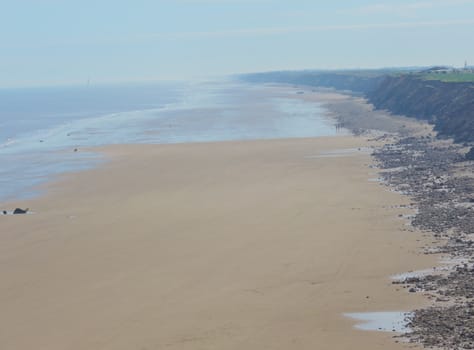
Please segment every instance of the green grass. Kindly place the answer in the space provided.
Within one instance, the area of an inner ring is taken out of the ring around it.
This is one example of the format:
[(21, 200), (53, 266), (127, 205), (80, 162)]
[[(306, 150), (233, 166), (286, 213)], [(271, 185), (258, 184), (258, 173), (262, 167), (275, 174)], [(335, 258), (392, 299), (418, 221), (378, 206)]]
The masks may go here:
[(455, 83), (466, 82), (474, 82), (474, 73), (466, 72), (460, 72), (458, 73), (454, 72), (452, 73), (448, 73), (444, 74), (440, 73), (424, 73), (420, 74), (421, 78), (427, 80), (436, 80), (444, 82), (451, 82)]
[(344, 70), (336, 71), (332, 72), (333, 74), (348, 75), (361, 78), (374, 78), (382, 76), (399, 76), (407, 74), (410, 71), (398, 69), (369, 69), (365, 70), (361, 69), (362, 70)]

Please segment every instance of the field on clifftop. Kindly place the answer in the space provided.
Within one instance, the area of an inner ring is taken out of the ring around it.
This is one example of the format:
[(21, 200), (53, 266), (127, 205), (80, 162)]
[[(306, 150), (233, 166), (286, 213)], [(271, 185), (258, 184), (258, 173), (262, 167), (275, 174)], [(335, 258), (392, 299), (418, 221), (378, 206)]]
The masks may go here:
[(444, 82), (460, 83), (465, 82), (474, 82), (474, 73), (469, 72), (463, 73), (465, 72), (459, 73), (454, 72), (452, 73), (441, 74), (439, 73), (429, 73), (421, 74), (420, 77), (425, 80), (436, 80)]

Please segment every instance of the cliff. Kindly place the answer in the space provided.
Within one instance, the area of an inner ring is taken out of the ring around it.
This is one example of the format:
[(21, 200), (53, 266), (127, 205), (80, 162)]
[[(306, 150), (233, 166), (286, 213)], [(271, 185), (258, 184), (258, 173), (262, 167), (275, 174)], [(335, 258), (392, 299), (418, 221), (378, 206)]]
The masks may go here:
[(324, 72), (310, 71), (301, 72), (277, 72), (253, 74), (242, 76), (244, 80), (252, 82), (269, 82), (297, 84), (319, 87), (328, 87), (340, 90), (349, 90), (357, 94), (362, 94), (378, 109), (383, 109), (395, 114), (426, 120), (435, 125), (435, 129), (440, 137), (451, 137), (457, 142), (474, 142), (474, 82), (444, 82), (437, 80), (424, 80), (420, 75), (406, 72), (395, 73), (391, 71)]
[(256, 83), (280, 83), (304, 85), (318, 87), (333, 88), (339, 90), (351, 91), (358, 94), (368, 94), (385, 78), (387, 73), (384, 71), (373, 71), (368, 74), (348, 71), (332, 72), (308, 71), (295, 71), (293, 72), (283, 71), (281, 72), (257, 73), (240, 76), (243, 80)]
[(434, 80), (424, 80), (414, 75), (402, 75), (397, 77), (389, 76), (385, 77), (377, 87), (366, 94), (367, 98), (376, 108), (387, 110), (394, 114), (398, 114), (419, 119), (424, 119), (435, 125), (435, 129), (440, 137), (451, 137), (458, 142), (474, 142), (474, 83), (450, 83)]

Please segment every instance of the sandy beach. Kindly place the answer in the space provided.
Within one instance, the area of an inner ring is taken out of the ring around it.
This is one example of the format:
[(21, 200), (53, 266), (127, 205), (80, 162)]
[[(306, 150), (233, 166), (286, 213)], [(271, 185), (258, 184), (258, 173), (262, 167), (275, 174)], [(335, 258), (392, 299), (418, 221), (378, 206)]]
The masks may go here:
[(2, 205), (6, 207), (30, 207), (34, 215), (0, 216), (0, 348), (4, 350), (208, 349), (402, 349), (412, 345), (394, 342), (392, 333), (358, 331), (353, 328), (356, 321), (343, 317), (344, 312), (407, 311), (427, 303), (421, 295), (410, 293), (391, 284), (390, 275), (435, 266), (435, 257), (421, 254), (419, 248), (426, 243), (421, 234), (405, 230), (405, 221), (398, 215), (411, 213), (395, 206), (409, 203), (408, 199), (369, 179), (377, 177), (376, 170), (369, 168), (372, 160), (365, 148), (373, 144), (363, 137), (341, 136), (320, 138), (168, 145), (133, 145), (113, 146), (101, 149), (109, 161), (99, 168), (65, 176), (49, 185), (45, 195), (37, 199)]

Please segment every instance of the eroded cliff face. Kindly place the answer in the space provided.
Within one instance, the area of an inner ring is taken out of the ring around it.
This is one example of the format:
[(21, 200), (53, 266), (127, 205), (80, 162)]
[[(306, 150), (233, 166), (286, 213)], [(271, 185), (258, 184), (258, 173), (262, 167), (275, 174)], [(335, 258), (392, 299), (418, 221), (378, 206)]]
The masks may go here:
[(244, 80), (255, 82), (271, 82), (297, 84), (321, 87), (329, 87), (341, 90), (350, 90), (358, 94), (362, 94), (378, 109), (383, 109), (395, 114), (403, 115), (414, 118), (427, 120), (435, 125), (435, 129), (440, 137), (451, 137), (457, 142), (474, 142), (474, 83), (452, 83), (430, 80), (423, 80), (416, 74), (405, 73), (398, 75), (383, 73), (375, 71), (368, 74), (349, 72), (319, 72), (303, 71), (301, 72), (276, 72), (244, 75)]
[(447, 83), (439, 81), (422, 80), (415, 75), (403, 75), (398, 77), (387, 76), (373, 89), (366, 94), (367, 98), (376, 108), (387, 110), (394, 114), (398, 114), (419, 119), (427, 120), (435, 125), (435, 129), (441, 137), (451, 137), (458, 142), (474, 142), (474, 83)]

